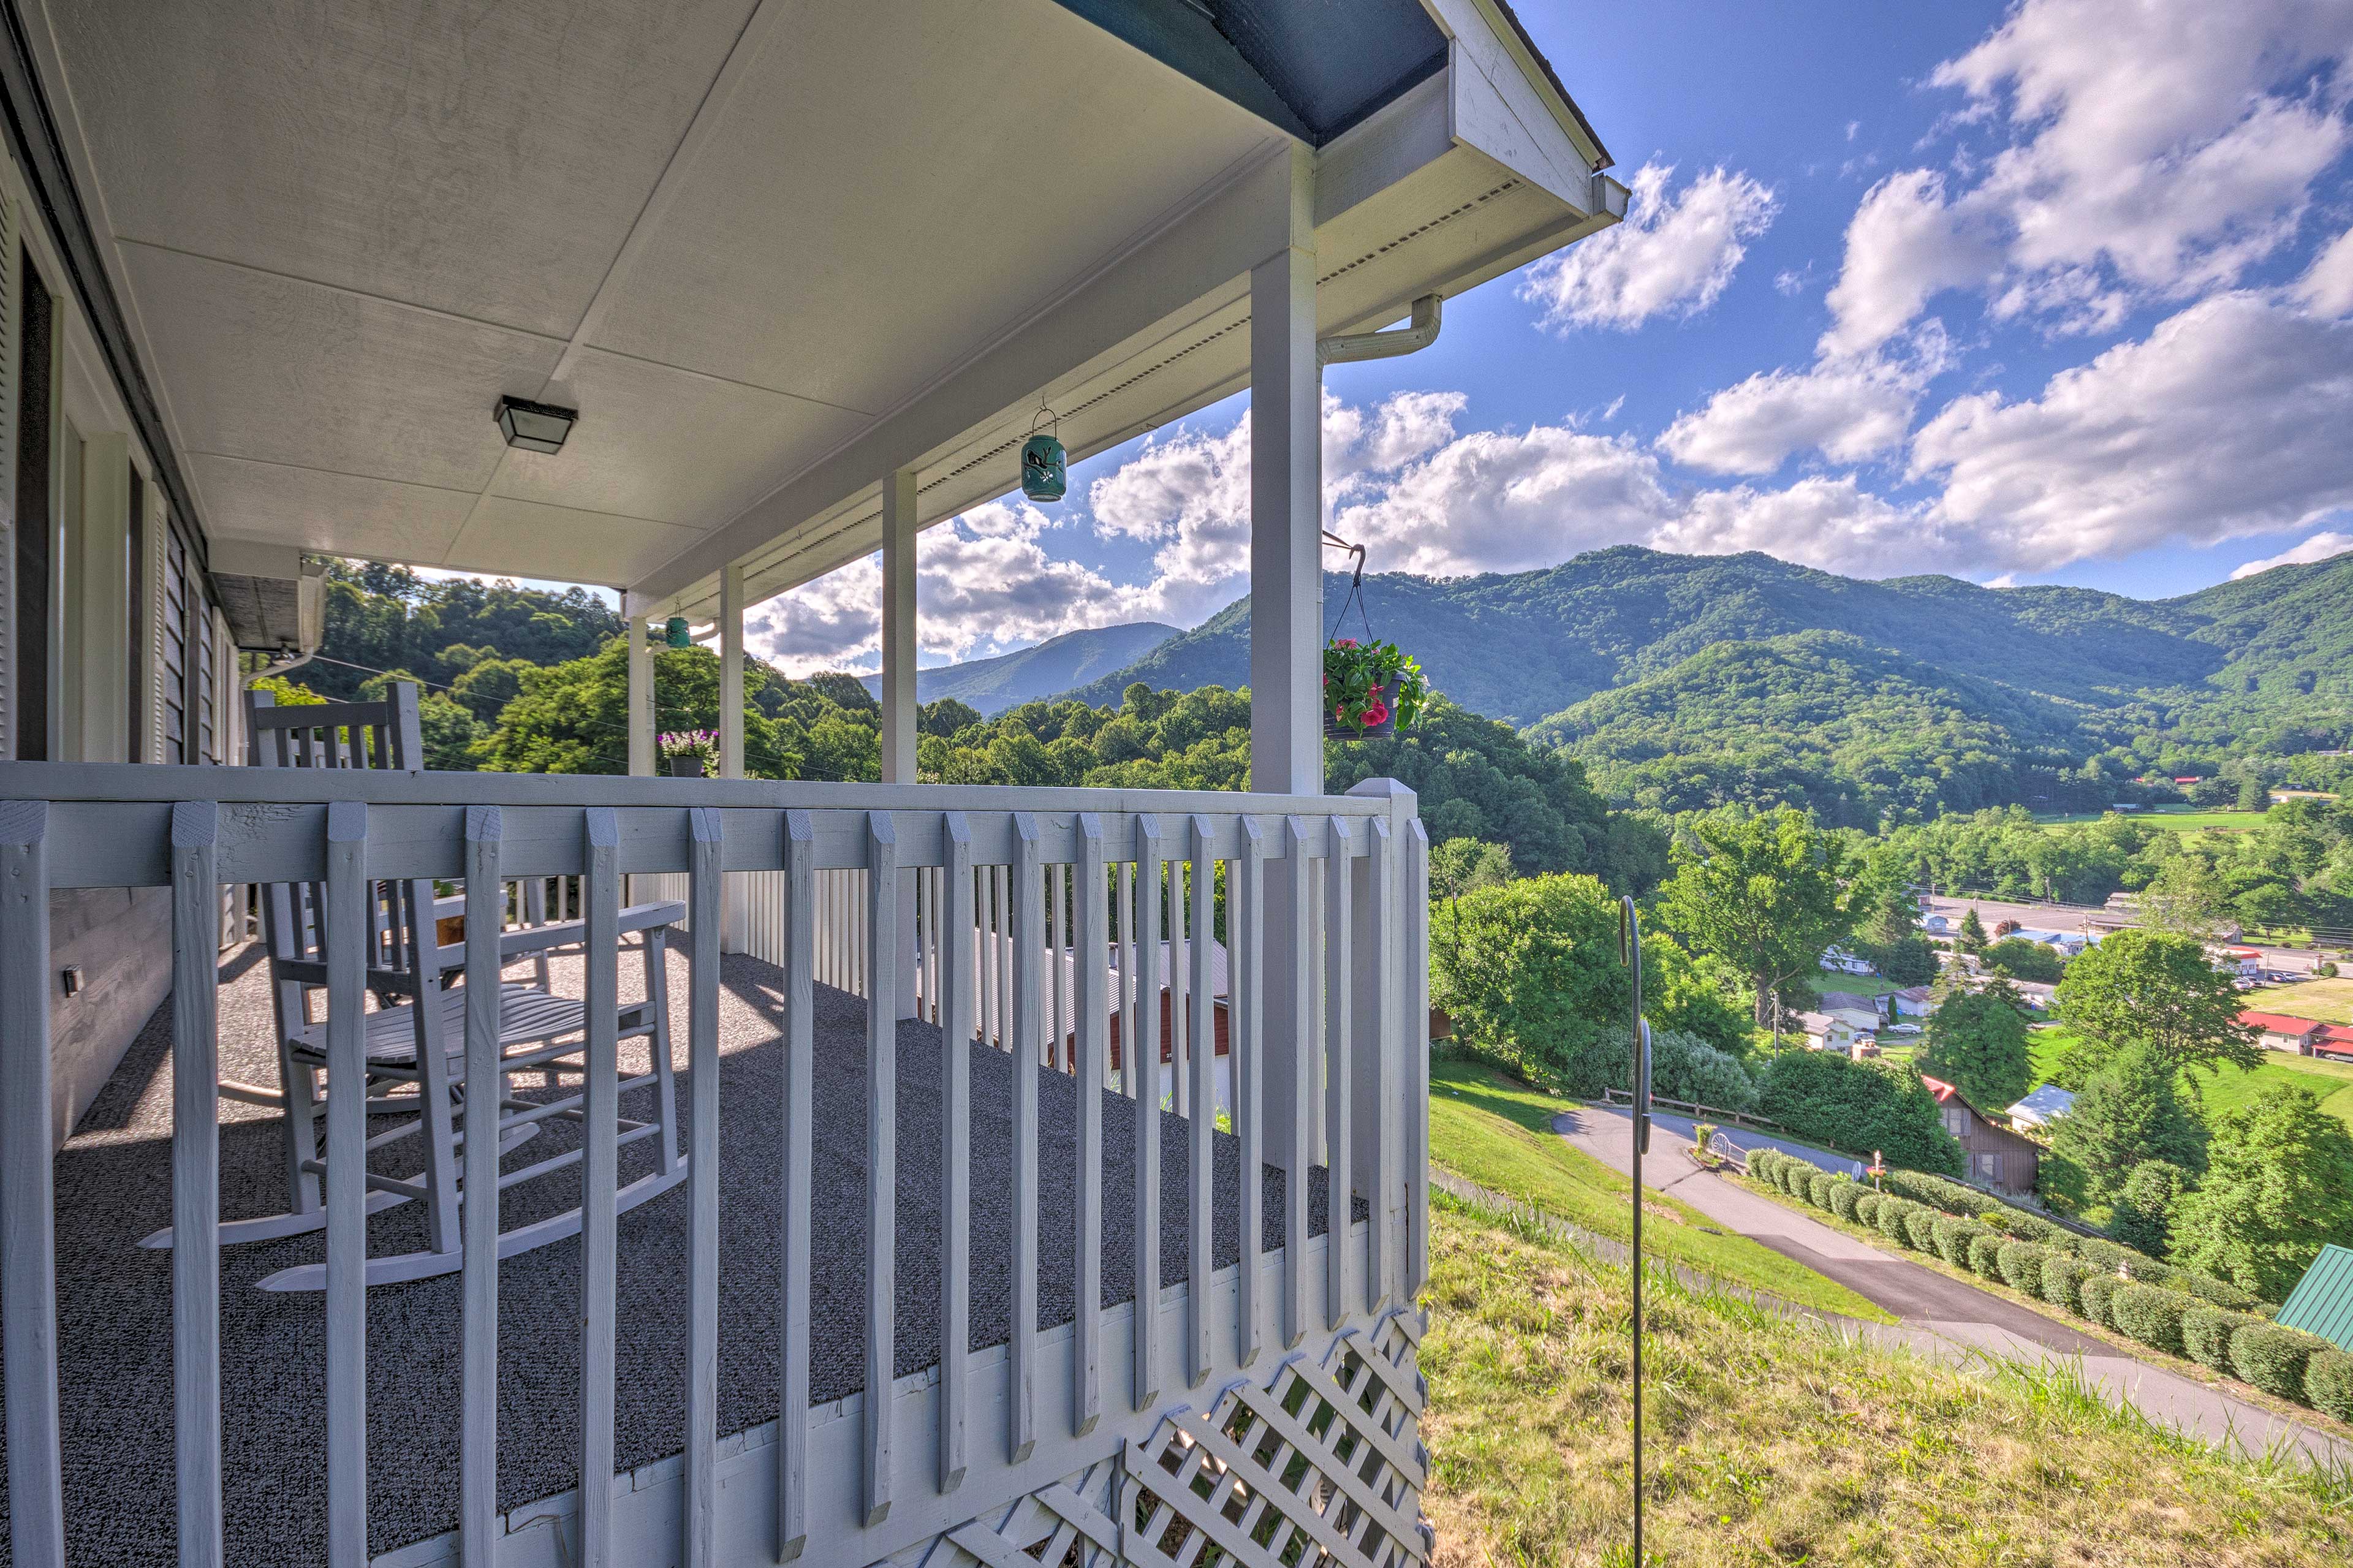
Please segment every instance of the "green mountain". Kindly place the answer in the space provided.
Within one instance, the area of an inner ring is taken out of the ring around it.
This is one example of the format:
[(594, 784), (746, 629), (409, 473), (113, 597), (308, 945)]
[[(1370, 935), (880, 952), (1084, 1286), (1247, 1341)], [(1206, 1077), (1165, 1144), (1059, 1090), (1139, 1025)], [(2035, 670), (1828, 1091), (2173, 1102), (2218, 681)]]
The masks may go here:
[[(1146, 622), (1071, 632), (1002, 656), (956, 663), (918, 671), (917, 700), (925, 703), (949, 699), (960, 700), (987, 717), (1020, 704), (1053, 696), (1128, 665), (1178, 633), (1176, 626)], [(862, 677), (869, 691), (880, 695), (880, 676)]]
[[(2353, 714), (2353, 557), (2272, 571), (2170, 600), (2146, 601), (2066, 586), (1991, 589), (1942, 575), (1861, 582), (1753, 553), (1700, 558), (1622, 547), (1588, 553), (1546, 571), (1443, 580), (1389, 574), (1365, 580), (1368, 628), (1413, 652), (1437, 688), (1471, 710), (1502, 718), (1585, 758), (1608, 794), (1673, 810), (1732, 800), (1801, 802), (1842, 821), (1873, 822), (1884, 809), (1964, 809), (2011, 801), (2081, 809), (2116, 800), (2119, 784), (2158, 762), (2211, 751), (2294, 752), (2343, 745)], [(1106, 704), (1132, 681), (1173, 689), (1248, 681), (1247, 599), (1072, 694)], [(1326, 604), (1339, 604), (1345, 580), (1329, 578)]]

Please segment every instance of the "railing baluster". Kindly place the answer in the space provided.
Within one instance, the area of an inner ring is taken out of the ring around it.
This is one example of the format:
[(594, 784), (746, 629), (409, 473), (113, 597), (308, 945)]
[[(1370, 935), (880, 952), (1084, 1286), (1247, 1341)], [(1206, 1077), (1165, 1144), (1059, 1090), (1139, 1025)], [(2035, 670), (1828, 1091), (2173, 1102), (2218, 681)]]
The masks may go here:
[(1136, 1067), (1135, 1047), (1139, 1037), (1137, 1022), (1136, 868), (1131, 861), (1119, 865), (1118, 920), (1121, 952), (1119, 991), (1113, 1001), (1119, 1011), (1122, 1048), (1122, 1092), (1133, 1100), (1141, 1100), (1141, 1075)]
[(327, 808), (324, 945), (328, 973), (325, 1352), (329, 1558), (331, 1568), (364, 1568), (368, 1557), (366, 1489), (366, 1065), (363, 1008), (372, 896), (366, 875), (367, 807), (362, 803), (337, 801)]
[(1408, 1070), (1406, 1163), (1410, 1189), (1403, 1293), (1407, 1304), (1415, 1301), (1428, 1279), (1429, 1208), (1429, 1052), (1426, 1047), (1430, 1015), (1429, 941), (1429, 838), (1418, 814), (1410, 821), (1407, 841), (1408, 865), (1404, 894), (1408, 999), (1404, 1022), (1405, 1058)]
[[(1170, 1056), (1170, 1104), (1179, 1118), (1191, 1115), (1190, 1079), (1188, 1066), (1190, 994), (1187, 937), (1187, 858), (1173, 858), (1168, 862), (1166, 920), (1170, 946), (1165, 980), (1169, 1001), (1167, 1040)], [(1187, 853), (1187, 846), (1179, 844), (1176, 853), (1181, 857)]]
[(1191, 1113), (1189, 1124), (1188, 1288), (1191, 1384), (1198, 1387), (1207, 1379), (1214, 1363), (1209, 1299), (1213, 1258), (1214, 1138), (1218, 1100), (1215, 1079), (1214, 891), (1215, 883), (1212, 829), (1206, 816), (1191, 818), (1190, 893), (1192, 905), (1189, 989), (1192, 1002), (1188, 1044)]
[(13, 1560), (21, 1568), (62, 1568), (64, 1554), (60, 1417), (57, 1360), (51, 1089), (52, 1085), (47, 802), (0, 802), (0, 1363), (5, 1363), (5, 1417)]
[(1350, 1301), (1352, 1205), (1351, 1074), (1353, 984), (1355, 981), (1351, 924), (1352, 847), (1348, 818), (1329, 817), (1330, 844), (1324, 879), (1324, 934), (1325, 947), (1324, 1010), (1326, 1024), (1324, 1045), (1325, 1129), (1327, 1179), (1327, 1328), (1337, 1330), (1348, 1315)]
[[(617, 819), (612, 807), (591, 807), (585, 814), (586, 874), (581, 889), (586, 948), (582, 1229), (582, 1325), (580, 1568), (612, 1568), (614, 1554), (617, 1243)], [(696, 941), (717, 940), (717, 931), (700, 931)]]
[(1018, 934), (1012, 938), (1018, 952), (1007, 954), (1013, 1021), (1008, 1045), (1013, 1056), (1014, 1101), (1013, 1137), (1012, 1312), (1008, 1344), (1010, 1389), (1009, 1439), (1012, 1462), (1026, 1462), (1035, 1443), (1035, 1384), (1039, 1283), (1039, 972), (1043, 942), (1039, 831), (1034, 815), (1018, 811), (1013, 817), (1015, 858), (1009, 877)]
[(870, 1528), (888, 1517), (893, 1500), (895, 1300), (897, 931), (898, 854), (892, 815), (884, 810), (867, 813), (866, 942), (867, 961), (867, 1285), (864, 1405), (864, 1521)]
[(1290, 1169), (1286, 1172), (1284, 1209), (1283, 1343), (1287, 1350), (1301, 1344), (1308, 1330), (1304, 1280), (1309, 1224), (1309, 1173), (1314, 1162), (1313, 1139), (1314, 1062), (1315, 1058), (1314, 928), (1311, 923), (1313, 876), (1307, 855), (1305, 819), (1289, 816), (1282, 820), (1287, 895), (1282, 908), (1291, 928), (1287, 948), (1291, 960), (1286, 1013), (1273, 1024), (1288, 1037), (1291, 1079)]
[(1156, 817), (1139, 813), (1135, 819), (1134, 986), (1135, 998), (1132, 1028), (1126, 1037), (1124, 1058), (1135, 1085), (1134, 1272), (1134, 1284), (1133, 1403), (1141, 1412), (1157, 1403), (1161, 1385), (1157, 1332), (1161, 1246), (1161, 1126), (1158, 1085), (1161, 984), (1159, 931), (1163, 856)]
[(982, 1038), (994, 1047), (1004, 1048), (1004, 1032), (1000, 1026), (1000, 998), (998, 954), (1002, 941), (997, 920), (1002, 907), (998, 888), (999, 868), (991, 865), (980, 870), (974, 942), (979, 980)]
[(972, 853), (968, 821), (961, 811), (943, 814), (944, 866), (938, 886), (945, 890), (944, 910), (934, 902), (934, 931), (952, 939), (935, 942), (934, 998), (941, 1009), (944, 1100), (939, 1451), (939, 1491), (956, 1490), (965, 1475), (968, 1390), (970, 1273), (970, 1085), (975, 977), (972, 943)]
[(1263, 1315), (1261, 1287), (1263, 1241), (1264, 1137), (1261, 1088), (1262, 973), (1264, 930), (1263, 832), (1256, 818), (1241, 817), (1242, 852), (1228, 861), (1229, 1068), (1240, 1168), (1240, 1268), (1239, 1276), (1237, 1364), (1252, 1365), (1261, 1350)]
[(1067, 968), (1063, 961), (1064, 941), (1064, 868), (1051, 865), (1045, 871), (1045, 896), (1046, 965), (1050, 998), (1048, 1008), (1047, 1058), (1058, 1068), (1063, 1068), (1068, 1020)]
[[(493, 1568), (499, 1531), (497, 1502), (500, 1118), (505, 1083), (500, 1069), (501, 933), (507, 890), (499, 875), (502, 853), (502, 813), (496, 805), (476, 805), (466, 808), (465, 919), (465, 1070), (468, 1113), (464, 1124), (461, 1233), (462, 1261), (461, 1470), (460, 1542), (464, 1568)], [(540, 900), (528, 900), (519, 886), (516, 902), (543, 905), (543, 887)]]
[[(1073, 1436), (1085, 1436), (1098, 1425), (1102, 1411), (1101, 1373), (1103, 1150), (1103, 1105), (1107, 1068), (1108, 945), (1103, 829), (1099, 816), (1089, 812), (1079, 816), (1081, 855), (1072, 881), (1075, 973), (1071, 976), (1078, 1106), (1076, 1275), (1073, 1348), (1074, 1370)], [(1063, 879), (1064, 868), (1057, 866), (1051, 874), (1058, 884)]]
[(178, 1561), (185, 1568), (218, 1568), (224, 1560), (220, 1439), (217, 1052), (217, 805), (207, 801), (176, 804), (172, 811), (173, 986), (173, 1308)]
[(1395, 963), (1398, 921), (1394, 838), (1388, 817), (1376, 817), (1367, 822), (1366, 907), (1361, 913), (1366, 939), (1360, 961), (1364, 984), (1357, 1004), (1370, 1015), (1359, 1019), (1358, 1038), (1371, 1047), (1356, 1053), (1369, 1081), (1360, 1087), (1366, 1102), (1357, 1107), (1357, 1115), (1371, 1121), (1363, 1131), (1371, 1155), (1367, 1184), (1370, 1205), (1364, 1304), (1368, 1316), (1377, 1314), (1390, 1293), (1396, 1248), (1391, 1230), (1396, 1205), (1397, 1151), (1396, 1073), (1398, 975)]
[[(996, 905), (997, 944), (994, 952), (997, 968), (998, 1047), (1019, 1056), (1019, 1048), (1015, 1042), (1015, 1010), (1016, 963), (1014, 942), (1014, 908), (1019, 896), (1013, 867), (992, 868), (993, 896)], [(1029, 1041), (1030, 1059), (1035, 1060), (1036, 1041)]]
[(780, 1563), (797, 1560), (806, 1546), (811, 1312), (811, 1243), (813, 1221), (813, 1016), (816, 950), (826, 928), (820, 918), (812, 817), (806, 809), (785, 812), (784, 949), (782, 1115), (781, 1248), (778, 1337), (780, 1367), (777, 1521)]
[[(684, 1552), (687, 1568), (711, 1568), (716, 1560), (719, 1288), (719, 1079), (718, 1021), (721, 957), (718, 941), (701, 935), (692, 949), (689, 1011), (690, 1144), (688, 1158), (690, 1255), (688, 1343), (685, 1412)], [(721, 814), (708, 807), (690, 810), (691, 846), (690, 894), (698, 931), (717, 932), (723, 886)], [(667, 1042), (657, 1038), (656, 1049), (667, 1049)]]

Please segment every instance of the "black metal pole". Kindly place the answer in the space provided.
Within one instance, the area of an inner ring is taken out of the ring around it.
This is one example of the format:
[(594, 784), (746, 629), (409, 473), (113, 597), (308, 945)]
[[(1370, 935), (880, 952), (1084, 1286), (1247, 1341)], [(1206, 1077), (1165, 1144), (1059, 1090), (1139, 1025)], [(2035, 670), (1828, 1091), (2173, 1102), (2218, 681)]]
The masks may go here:
[(1630, 1021), (1632, 1130), (1631, 1184), (1631, 1324), (1632, 1421), (1631, 1425), (1632, 1565), (1641, 1568), (1643, 1563), (1642, 1404), (1643, 1278), (1642, 1226), (1642, 1158), (1650, 1137), (1651, 1057), (1647, 1026), (1642, 1018), (1642, 973), (1638, 910), (1631, 897), (1623, 897), (1620, 909), (1621, 961), (1629, 967), (1630, 984)]

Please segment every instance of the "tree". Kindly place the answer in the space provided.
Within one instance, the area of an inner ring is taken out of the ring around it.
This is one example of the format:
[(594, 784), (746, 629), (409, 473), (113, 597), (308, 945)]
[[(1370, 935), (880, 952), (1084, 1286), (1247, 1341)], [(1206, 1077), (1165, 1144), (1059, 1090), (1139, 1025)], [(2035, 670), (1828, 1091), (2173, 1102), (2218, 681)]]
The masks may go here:
[(2235, 795), (2235, 805), (2239, 811), (2261, 813), (2268, 810), (2271, 801), (2270, 787), (2259, 777), (2247, 775), (2239, 781)]
[(1691, 825), (1692, 846), (1677, 844), (1674, 873), (1661, 889), (1659, 908), (1666, 924), (1704, 952), (1715, 955), (1745, 979), (1752, 994), (1754, 1016), (1759, 1024), (1769, 1022), (1776, 988), (1816, 968), (1822, 950), (1846, 934), (1847, 920), (1841, 899), (1843, 853), (1836, 837), (1819, 829), (1799, 811), (1785, 808), (1742, 818), (1704, 817)]
[(1986, 930), (1976, 907), (1972, 905), (1966, 910), (1957, 932), (1957, 946), (1960, 952), (1973, 954), (1981, 952), (1989, 942)]
[[(490, 771), (622, 774), (627, 771), (628, 702), (626, 643), (617, 637), (594, 656), (523, 672), (518, 695), (501, 711), (497, 724), (473, 748), (480, 766)], [(657, 731), (718, 728), (719, 659), (710, 649), (660, 650), (654, 656)], [(761, 689), (773, 678), (765, 667), (746, 661), (745, 768), (750, 776), (789, 779), (800, 776), (802, 755), (793, 743), (797, 725), (771, 719), (756, 707)], [(878, 778), (879, 762), (874, 771), (821, 776)], [(870, 726), (867, 752), (876, 754)]]
[(2084, 1082), (2069, 1111), (2053, 1127), (2052, 1155), (2045, 1161), (2042, 1184), (2047, 1194), (2063, 1205), (2078, 1210), (2109, 1201), (2121, 1192), (2135, 1166), (2156, 1159), (2193, 1173), (2207, 1169), (2204, 1130), (2179, 1096), (2177, 1070), (2168, 1052), (2147, 1041), (2128, 1042)]
[(2245, 1106), (2215, 1117), (2210, 1165), (2201, 1186), (2183, 1198), (2176, 1213), (2174, 1259), (2183, 1266), (2232, 1281), (2268, 1300), (2283, 1300), (2327, 1241), (2353, 1238), (2353, 1133), (2321, 1109), (2315, 1096), (2300, 1087), (2268, 1088)]
[(1935, 946), (1915, 931), (1886, 943), (1859, 943), (1859, 951), (1874, 964), (1882, 975), (1902, 986), (1933, 984), (1938, 973)]
[(2170, 1237), (2173, 1216), (2181, 1197), (2189, 1189), (2188, 1173), (2165, 1160), (2148, 1160), (2132, 1168), (2114, 1203), (2108, 1234), (2121, 1243), (2153, 1257), (2165, 1258), (2172, 1246)]
[(1920, 1066), (1925, 1072), (1954, 1084), (1974, 1104), (1997, 1109), (2012, 1104), (2028, 1091), (2033, 1082), (2026, 1026), (2016, 992), (2004, 981), (1997, 980), (1980, 992), (1952, 994), (1931, 1015)]
[[(1652, 1089), (1658, 1096), (1721, 1110), (1754, 1111), (1760, 1097), (1757, 1083), (1740, 1060), (1695, 1036), (1672, 1028), (1652, 1029)], [(1630, 1088), (1630, 1050), (1613, 1085)]]
[[(2263, 1058), (2254, 1030), (2237, 1022), (2242, 1005), (2232, 979), (2217, 968), (2200, 942), (2187, 934), (2135, 928), (2117, 931), (2071, 961), (2054, 995), (2061, 1017), (2075, 1030), (2113, 1052), (2129, 1042), (2145, 1041), (2160, 1050), (2176, 1068), (2200, 1067), (2217, 1074), (2224, 1062), (2252, 1070)], [(2077, 1076), (2088, 1076), (2088, 1062), (2075, 1066)]]
[(1979, 955), (1982, 965), (2014, 979), (2046, 984), (2056, 984), (2063, 974), (2063, 961), (2052, 948), (2027, 938), (2010, 936), (1988, 945)]
[(1830, 1051), (1792, 1051), (1775, 1059), (1763, 1073), (1760, 1111), (1799, 1136), (1862, 1156), (1878, 1150), (1893, 1166), (1957, 1177), (1962, 1170), (1959, 1145), (1943, 1127), (1937, 1101), (1909, 1065), (1883, 1059), (1854, 1060)]
[(1618, 903), (1606, 886), (1592, 876), (1564, 874), (1526, 878), (1464, 892), (1460, 900), (1460, 941), (1432, 944), (1431, 1000), (1450, 1012), (1457, 1038), (1485, 1055), (1514, 1064), (1532, 1077), (1561, 1084), (1571, 1093), (1592, 1097), (1623, 1078), (1627, 1048), (1626, 1016), (1630, 992), (1627, 971), (1618, 959)]

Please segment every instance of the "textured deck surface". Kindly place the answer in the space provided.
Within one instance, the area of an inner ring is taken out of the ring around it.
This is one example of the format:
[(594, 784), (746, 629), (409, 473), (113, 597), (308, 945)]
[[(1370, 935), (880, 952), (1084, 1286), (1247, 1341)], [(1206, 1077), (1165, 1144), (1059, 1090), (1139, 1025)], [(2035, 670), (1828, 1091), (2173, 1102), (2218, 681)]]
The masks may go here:
[[(169, 1254), (133, 1245), (170, 1221), (168, 1003), (147, 1027), (58, 1158), (58, 1259), (69, 1561), (165, 1564), (174, 1560)], [(317, 1235), (224, 1251), (222, 1382), (229, 1562), (257, 1564), (324, 1561), (322, 1296), (258, 1291), (263, 1275), (324, 1257)], [(722, 963), (722, 1434), (775, 1418), (780, 1188), (780, 974), (771, 965), (733, 955)], [(368, 1370), (371, 1543), (376, 1552), (456, 1527), (460, 1285), (455, 1275), (371, 1291)], [(864, 1003), (819, 987), (817, 1008), (813, 1400), (829, 1402), (860, 1388), (863, 1351), (865, 1118)], [(579, 1251), (575, 1238), (507, 1260), (501, 1272), (501, 1507), (515, 1506), (577, 1485)], [(620, 1218), (618, 1462), (624, 1470), (679, 1451), (683, 1417), (687, 1194), (684, 1185)], [(898, 1032), (897, 1372), (904, 1375), (936, 1363), (940, 1163), (939, 1031), (909, 1021)], [(975, 1042), (972, 1051), (972, 1347), (1003, 1344), (1009, 1321), (1012, 1058)], [(1077, 1094), (1072, 1079), (1041, 1068), (1040, 1326), (1073, 1317)], [(280, 1136), (272, 1112), (226, 1101), (221, 1155), (225, 1218), (281, 1210)], [(225, 1077), (275, 1083), (265, 970), (249, 948), (224, 966), (220, 1037)], [(1134, 1105), (1105, 1097), (1103, 1302), (1131, 1300)], [(1187, 1278), (1186, 1122), (1163, 1115), (1163, 1277), (1170, 1284)], [(1240, 1165), (1235, 1140), (1219, 1134), (1216, 1167), (1216, 1263), (1237, 1259)], [(506, 1226), (578, 1203), (577, 1169), (509, 1189)], [(420, 1212), (411, 1204), (375, 1216), (370, 1247), (379, 1255), (423, 1246)], [(684, 1065), (687, 962), (673, 953), (671, 1016), (678, 1063)], [(509, 1157), (511, 1165), (562, 1148), (571, 1133), (561, 1122)], [(1269, 1237), (1276, 1237), (1284, 1178), (1270, 1169), (1261, 1184)], [(621, 1151), (623, 1181), (652, 1168), (650, 1139)], [(385, 1171), (415, 1171), (413, 1139), (377, 1157)], [(637, 955), (622, 957), (622, 1000), (643, 994)], [(556, 990), (580, 994), (577, 959), (557, 964)], [(1323, 1172), (1309, 1194), (1313, 1233), (1324, 1230)], [(649, 1092), (624, 1097), (623, 1117), (645, 1114)]]

